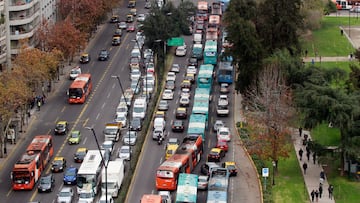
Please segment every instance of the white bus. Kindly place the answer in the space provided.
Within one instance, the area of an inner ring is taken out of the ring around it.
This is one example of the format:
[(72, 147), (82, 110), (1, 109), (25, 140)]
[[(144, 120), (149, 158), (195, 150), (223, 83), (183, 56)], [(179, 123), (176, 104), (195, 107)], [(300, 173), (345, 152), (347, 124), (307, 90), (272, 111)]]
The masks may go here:
[[(88, 188), (87, 187), (86, 185), (91, 184), (92, 186), (93, 191), (96, 195), (100, 187), (101, 183), (101, 173), (103, 166), (101, 155), (99, 150), (88, 150), (88, 151), (78, 171), (77, 178), (77, 193), (80, 194), (84, 188)], [(102, 153), (105, 154), (104, 150), (102, 150)]]

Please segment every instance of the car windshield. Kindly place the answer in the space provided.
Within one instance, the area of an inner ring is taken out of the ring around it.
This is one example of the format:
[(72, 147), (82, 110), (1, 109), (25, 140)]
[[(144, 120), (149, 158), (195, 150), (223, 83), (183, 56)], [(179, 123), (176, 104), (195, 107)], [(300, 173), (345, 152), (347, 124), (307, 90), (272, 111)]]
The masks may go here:
[(49, 184), (51, 182), (50, 179), (51, 178), (45, 177), (40, 179), (40, 184)]
[(129, 149), (127, 148), (122, 148), (120, 152), (123, 153), (129, 153)]
[(220, 131), (220, 133), (218, 134), (223, 135), (228, 135), (228, 132), (226, 131)]
[(71, 193), (67, 191), (63, 192), (65, 191), (61, 191), (59, 194), (59, 197), (70, 197), (71, 195)]
[(77, 138), (78, 137), (78, 133), (77, 132), (73, 132), (71, 135), (72, 138)]

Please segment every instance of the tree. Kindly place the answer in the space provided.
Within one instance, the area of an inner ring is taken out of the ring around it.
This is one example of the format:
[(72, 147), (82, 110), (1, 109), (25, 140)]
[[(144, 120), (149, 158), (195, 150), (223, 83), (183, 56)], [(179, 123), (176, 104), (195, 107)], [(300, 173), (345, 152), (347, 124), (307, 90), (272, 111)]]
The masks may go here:
[(263, 46), (265, 48), (267, 55), (271, 55), (273, 53), (277, 50), (281, 50), (285, 48), (289, 51), (291, 55), (295, 55), (299, 54), (301, 49), (298, 37), (298, 31), (303, 28), (303, 16), (301, 16), (300, 11), (302, 0), (294, 0), (290, 1), (286, 0), (265, 0), (259, 4), (257, 15), (256, 25), (257, 31), (259, 35), (262, 40)]
[(278, 162), (281, 157), (288, 157), (291, 149), (291, 143), (290, 134), (288, 127), (294, 116), (294, 110), (292, 106), (292, 94), (291, 90), (287, 85), (281, 65), (278, 60), (269, 60), (261, 71), (257, 80), (253, 84), (247, 93), (247, 97), (244, 102), (245, 106), (250, 110), (246, 114), (247, 120), (252, 126), (251, 146), (249, 149), (250, 153), (254, 153), (265, 160), (271, 160), (276, 162), (276, 166), (278, 166)]
[[(229, 54), (233, 56), (238, 66), (239, 73), (236, 84), (236, 89), (242, 93), (245, 93), (247, 89), (255, 79), (258, 73), (261, 68), (261, 63), (263, 55), (262, 51), (263, 49), (258, 35), (254, 24), (252, 20), (255, 16), (256, 5), (254, 1), (235, 0), (237, 1), (230, 1), (230, 3), (224, 18), (224, 23), (226, 27), (228, 34), (228, 40), (234, 45), (229, 49), (225, 51), (230, 53)], [(237, 12), (240, 10), (245, 12)]]
[(56, 23), (51, 33), (48, 37), (49, 39), (49, 46), (53, 49), (55, 48), (63, 53), (64, 58), (69, 60), (70, 61), (71, 61), (76, 53), (77, 52), (81, 50), (81, 48), (85, 46), (87, 37), (86, 35), (82, 33), (73, 26), (69, 19)]

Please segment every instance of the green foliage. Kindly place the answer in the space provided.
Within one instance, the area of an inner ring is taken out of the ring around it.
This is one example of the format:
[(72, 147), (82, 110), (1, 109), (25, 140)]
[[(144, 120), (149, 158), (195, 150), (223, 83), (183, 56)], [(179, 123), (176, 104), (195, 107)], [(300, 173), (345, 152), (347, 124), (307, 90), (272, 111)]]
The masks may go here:
[(331, 179), (329, 183), (334, 185), (334, 199), (335, 197), (337, 203), (355, 203), (359, 202), (359, 196), (360, 186), (359, 182), (351, 182), (347, 179), (343, 177), (337, 176)]
[(259, 35), (262, 40), (263, 46), (268, 54), (271, 55), (275, 50), (284, 48), (288, 50), (291, 55), (297, 55), (300, 51), (300, 44), (298, 38), (298, 30), (303, 28), (303, 16), (300, 15), (301, 0), (294, 0), (290, 1), (284, 0), (264, 0), (258, 7), (256, 27)]
[(331, 13), (337, 12), (336, 4), (332, 1), (330, 0), (328, 0), (324, 8), (324, 13), (325, 15), (329, 15)]
[(340, 144), (340, 130), (337, 128), (330, 128), (328, 125), (328, 123), (323, 123), (318, 125), (310, 131), (311, 136), (313, 141), (317, 141), (320, 144), (324, 146), (339, 146)]

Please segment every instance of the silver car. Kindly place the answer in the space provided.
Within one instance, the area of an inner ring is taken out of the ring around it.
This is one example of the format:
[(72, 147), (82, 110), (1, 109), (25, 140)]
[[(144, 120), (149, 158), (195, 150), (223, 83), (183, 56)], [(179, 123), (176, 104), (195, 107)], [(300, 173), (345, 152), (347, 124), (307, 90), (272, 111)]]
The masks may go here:
[(206, 190), (208, 187), (209, 176), (201, 175), (198, 177), (198, 189), (202, 190)]
[(223, 121), (221, 120), (216, 120), (213, 127), (213, 131), (216, 132), (217, 132), (218, 128), (223, 127), (225, 126)]
[(124, 134), (123, 139), (123, 143), (126, 145), (135, 145), (137, 138), (137, 132), (135, 131), (128, 131), (128, 132)]
[(118, 158), (126, 160), (130, 160), (130, 156), (132, 151), (131, 152), (130, 146), (121, 146), (123, 147), (119, 148), (118, 153)]
[(73, 202), (74, 194), (73, 189), (70, 187), (63, 187), (60, 191), (57, 196), (57, 202), (60, 203), (69, 203)]
[(168, 101), (164, 100), (160, 100), (158, 107), (158, 110), (163, 111), (167, 111), (169, 107)]

